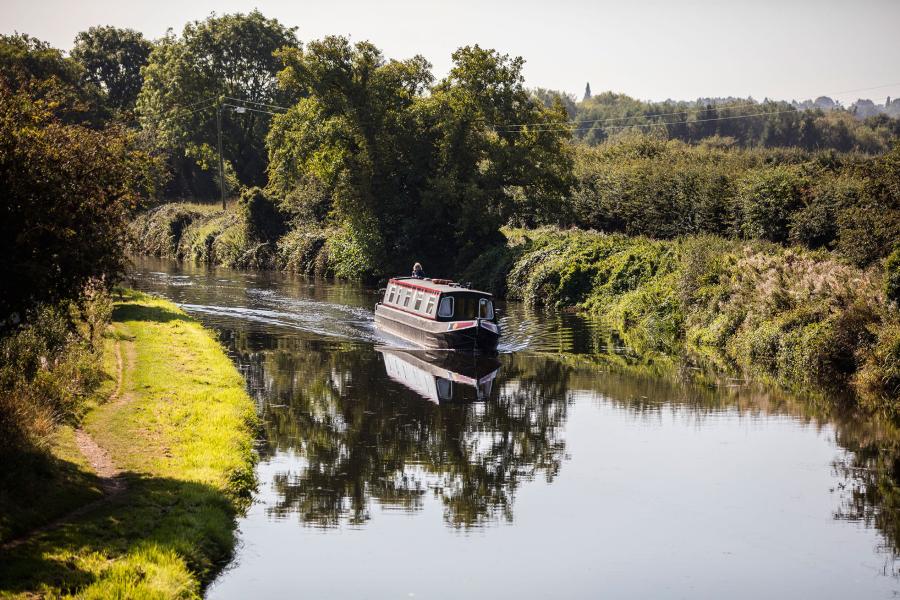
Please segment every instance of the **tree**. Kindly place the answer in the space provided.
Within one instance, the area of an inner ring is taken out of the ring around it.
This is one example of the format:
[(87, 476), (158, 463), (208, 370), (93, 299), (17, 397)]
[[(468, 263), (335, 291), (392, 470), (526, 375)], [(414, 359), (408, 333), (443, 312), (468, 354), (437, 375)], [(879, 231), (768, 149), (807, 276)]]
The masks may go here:
[(589, 100), (592, 96), (590, 84), (591, 83), (587, 82), (583, 98), (583, 101)]
[(22, 318), (27, 311), (41, 304), (79, 299), (86, 283), (99, 279), (111, 284), (125, 269), (126, 226), (148, 184), (151, 164), (145, 155), (133, 150), (130, 136), (116, 129), (97, 131), (83, 126), (63, 123), (47, 108), (51, 104), (41, 99), (36, 100), (21, 92), (14, 93), (0, 82), (0, 188), (4, 197), (0, 207), (0, 250), (5, 258), (0, 264), (0, 279), (3, 283), (0, 298), (0, 320), (8, 324), (17, 320), (8, 318), (15, 312)]
[(13, 93), (21, 92), (36, 100), (42, 100), (46, 109), (65, 122), (100, 125), (103, 120), (102, 99), (98, 88), (84, 81), (84, 71), (79, 63), (63, 56), (61, 51), (42, 41), (24, 34), (0, 35), (0, 79), (8, 92)]
[(385, 61), (379, 50), (367, 42), (352, 45), (344, 38), (330, 37), (299, 49), (289, 49), (279, 53), (286, 66), (279, 76), (286, 92), (300, 99), (287, 114), (276, 117), (268, 140), (272, 191), (297, 215), (325, 214), (324, 223), (339, 230), (329, 239), (330, 251), (338, 275), (357, 277), (406, 268), (412, 254), (429, 262), (432, 272), (453, 269), (455, 261), (469, 259), (497, 235), (498, 226), (511, 220), (532, 225), (560, 218), (571, 166), (564, 132), (545, 124), (567, 119), (565, 109), (559, 100), (549, 109), (524, 88), (521, 74), (522, 60), (473, 46), (454, 52), (454, 67), (446, 79), (432, 88), (430, 66), (421, 56), (404, 61)]
[(212, 177), (217, 164), (215, 111), (225, 98), (240, 99), (254, 109), (239, 115), (227, 109), (222, 116), (224, 157), (241, 185), (264, 185), (266, 177), (266, 155), (264, 143), (270, 120), (265, 104), (277, 105), (286, 103), (288, 97), (277, 88), (276, 74), (282, 65), (274, 52), (285, 47), (299, 47), (294, 28), (283, 27), (277, 20), (266, 18), (256, 10), (248, 14), (212, 15), (205, 20), (187, 24), (179, 38), (171, 34), (161, 40), (154, 49), (143, 72), (145, 80), (136, 105), (141, 125), (149, 134), (154, 145), (170, 153), (170, 165), (175, 178), (168, 194), (213, 195), (217, 187)]
[(367, 41), (351, 45), (346, 38), (334, 36), (310, 43), (305, 49), (287, 48), (278, 54), (286, 66), (278, 76), (286, 93), (300, 99), (287, 114), (276, 117), (268, 139), (271, 186), (295, 214), (310, 212), (308, 202), (320, 205), (311, 212), (328, 214), (327, 221), (343, 232), (329, 241), (339, 275), (355, 277), (374, 274), (384, 263), (386, 254), (395, 254), (385, 244), (405, 246), (397, 229), (417, 207), (430, 152), (423, 146), (415, 106), (432, 80), (429, 63), (420, 56), (404, 61), (386, 61), (379, 50)]
[(110, 26), (104, 27), (92, 27), (87, 31), (80, 32), (76, 37), (71, 57), (84, 67), (86, 80), (105, 91), (107, 104), (110, 108), (121, 111), (128, 111), (133, 109), (143, 82), (141, 68), (146, 65), (153, 46), (150, 42), (144, 39), (142, 34), (131, 29), (122, 29)]

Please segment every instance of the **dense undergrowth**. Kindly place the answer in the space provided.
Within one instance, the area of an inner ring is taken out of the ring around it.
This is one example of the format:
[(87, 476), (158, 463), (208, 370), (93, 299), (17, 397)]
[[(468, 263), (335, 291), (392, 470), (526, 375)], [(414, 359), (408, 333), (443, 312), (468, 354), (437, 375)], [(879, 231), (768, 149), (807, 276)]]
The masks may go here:
[(628, 344), (639, 352), (658, 351), (671, 352), (689, 348), (762, 377), (771, 377), (790, 387), (823, 386), (840, 390), (852, 387), (866, 405), (896, 413), (900, 408), (900, 317), (895, 306), (886, 298), (882, 272), (877, 268), (862, 270), (839, 261), (830, 253), (806, 251), (765, 242), (743, 242), (711, 236), (697, 236), (667, 241), (590, 232), (547, 230), (506, 230), (508, 244), (488, 251), (468, 269), (463, 278), (502, 295), (534, 305), (575, 308), (598, 314), (626, 336)]
[[(24, 315), (24, 323), (8, 334), (0, 337), (0, 514), (0, 542), (28, 528), (36, 521), (68, 509), (70, 496), (62, 496), (59, 502), (44, 507), (40, 501), (47, 490), (36, 481), (44, 479), (64, 488), (79, 475), (54, 460), (47, 450), (60, 441), (59, 428), (77, 426), (97, 398), (107, 393), (108, 378), (103, 371), (103, 333), (109, 318), (112, 305), (109, 296), (99, 289), (89, 287), (81, 301), (44, 304)], [(15, 503), (21, 503), (23, 511), (16, 510)]]

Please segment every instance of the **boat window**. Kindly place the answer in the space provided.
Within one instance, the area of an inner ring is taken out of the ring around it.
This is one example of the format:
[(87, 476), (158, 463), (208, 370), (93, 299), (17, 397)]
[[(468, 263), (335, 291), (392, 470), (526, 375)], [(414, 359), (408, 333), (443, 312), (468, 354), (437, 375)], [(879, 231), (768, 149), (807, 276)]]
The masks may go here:
[(395, 293), (396, 289), (394, 286), (390, 286), (389, 291), (389, 296), (387, 302), (389, 303), (393, 303), (394, 301)]
[(479, 317), (482, 318), (492, 320), (494, 317), (494, 313), (493, 304), (491, 300), (486, 298), (482, 298), (479, 302)]
[(430, 315), (434, 314), (435, 302), (436, 297), (433, 295), (429, 295), (427, 303), (425, 312)]
[(490, 299), (473, 294), (460, 294), (456, 296), (455, 319), (465, 319), (486, 318), (485, 311), (482, 307), (481, 302), (486, 300), (490, 304)]
[(436, 388), (439, 399), (444, 400), (451, 400), (453, 397), (453, 384), (450, 380), (436, 376)]
[(415, 311), (419, 311), (420, 309), (423, 297), (423, 293), (421, 292), (417, 292), (416, 294), (414, 308)]
[(403, 305), (404, 307), (408, 307), (409, 305), (412, 294), (410, 290), (406, 289), (408, 290), (404, 290), (404, 294), (405, 294)]
[(441, 299), (438, 311), (438, 316), (443, 317), (452, 317), (454, 313), (454, 299), (451, 297), (445, 297)]

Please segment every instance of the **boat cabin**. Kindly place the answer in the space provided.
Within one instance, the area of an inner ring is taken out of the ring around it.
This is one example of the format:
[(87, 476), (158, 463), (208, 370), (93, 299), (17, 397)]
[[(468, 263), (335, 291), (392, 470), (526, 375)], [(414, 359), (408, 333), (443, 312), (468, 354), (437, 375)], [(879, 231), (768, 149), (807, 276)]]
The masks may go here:
[(433, 348), (484, 351), (492, 352), (496, 350), (501, 332), (491, 294), (467, 288), (448, 280), (399, 277), (390, 279), (384, 293), (383, 300), (375, 306), (375, 324), (383, 331), (426, 348)]
[(421, 317), (437, 321), (453, 321), (483, 319), (490, 321), (496, 320), (492, 297), (488, 293), (469, 289), (445, 280), (434, 280), (411, 278), (393, 278), (388, 282), (383, 301), (386, 306)]

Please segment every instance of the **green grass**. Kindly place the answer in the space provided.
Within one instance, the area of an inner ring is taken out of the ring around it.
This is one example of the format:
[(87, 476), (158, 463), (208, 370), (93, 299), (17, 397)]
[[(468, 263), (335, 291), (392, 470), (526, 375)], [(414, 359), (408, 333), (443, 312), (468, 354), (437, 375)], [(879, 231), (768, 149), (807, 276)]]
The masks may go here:
[[(97, 406), (85, 416), (84, 427), (110, 454), (117, 466), (127, 472), (128, 490), (73, 522), (39, 535), (11, 551), (0, 564), (0, 595), (156, 598), (199, 597), (203, 587), (232, 554), (235, 514), (247, 503), (254, 484), (252, 443), (256, 425), (254, 406), (245, 390), (242, 378), (213, 336), (171, 303), (135, 292), (115, 305), (111, 335), (120, 341), (125, 364), (123, 393), (119, 400)], [(77, 465), (71, 450), (62, 442), (56, 449), (60, 461)]]

